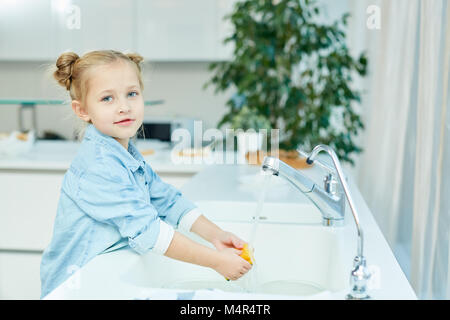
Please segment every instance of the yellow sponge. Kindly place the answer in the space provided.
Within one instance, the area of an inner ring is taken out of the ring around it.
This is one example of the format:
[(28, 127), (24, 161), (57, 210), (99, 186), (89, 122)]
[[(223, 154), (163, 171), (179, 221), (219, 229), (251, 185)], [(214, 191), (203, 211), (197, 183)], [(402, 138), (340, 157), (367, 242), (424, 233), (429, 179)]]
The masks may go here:
[(243, 248), (242, 250), (242, 254), (239, 256), (241, 257), (247, 261), (252, 265), (253, 265), (254, 259), (253, 252), (253, 248), (252, 248), (246, 243)]

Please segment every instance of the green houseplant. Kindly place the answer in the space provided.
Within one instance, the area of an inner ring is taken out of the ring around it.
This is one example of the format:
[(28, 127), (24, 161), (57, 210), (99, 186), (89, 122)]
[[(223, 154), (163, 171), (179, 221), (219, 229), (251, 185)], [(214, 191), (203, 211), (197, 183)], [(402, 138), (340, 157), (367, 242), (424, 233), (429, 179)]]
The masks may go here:
[(254, 129), (255, 131), (264, 130), (269, 132), (271, 128), (271, 124), (269, 120), (263, 115), (259, 114), (257, 110), (249, 108), (248, 106), (243, 106), (233, 117), (231, 120), (231, 128), (235, 130), (241, 129), (246, 131), (250, 129)]
[(231, 20), (234, 30), (231, 36), (225, 39), (223, 43), (232, 43), (234, 47), (232, 60), (210, 63), (209, 68), (214, 74), (204, 87), (215, 85), (215, 93), (223, 92), (232, 87), (236, 93), (227, 101), (228, 110), (219, 123), (219, 128), (227, 123), (232, 124), (235, 116), (244, 105), (268, 119), (273, 129), (280, 129), (280, 149), (291, 150), (301, 147), (307, 150), (320, 143), (332, 146), (342, 161), (352, 163), (351, 155), (363, 151), (353, 140), (364, 127), (359, 115), (355, 110), (355, 103), (360, 103), (360, 93), (351, 88), (354, 76), (365, 76), (367, 71), (367, 59), (364, 53), (356, 59), (352, 57), (346, 44), (344, 28), (347, 24), (349, 13), (331, 24), (321, 24), (317, 22), (321, 14), (317, 2), (313, 0), (242, 0), (236, 3), (232, 13), (224, 18)]

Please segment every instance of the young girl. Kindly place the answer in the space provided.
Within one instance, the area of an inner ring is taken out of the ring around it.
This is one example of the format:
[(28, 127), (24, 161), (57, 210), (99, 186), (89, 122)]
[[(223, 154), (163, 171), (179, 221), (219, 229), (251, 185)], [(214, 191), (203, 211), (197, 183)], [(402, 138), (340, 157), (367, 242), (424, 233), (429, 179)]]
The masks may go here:
[[(56, 61), (55, 79), (69, 91), (72, 101), (72, 110), (88, 125), (77, 154), (64, 177), (51, 242), (44, 252), (41, 263), (41, 299), (70, 276), (73, 271), (83, 266), (96, 256), (128, 245), (139, 254), (151, 251), (171, 258), (212, 268), (228, 279), (236, 280), (250, 270), (251, 265), (240, 256), (244, 243), (240, 238), (221, 229), (201, 214), (198, 209), (175, 188), (163, 182), (141, 155), (131, 139), (142, 125), (144, 112), (143, 91), (140, 62), (144, 59), (136, 54), (124, 54), (114, 50), (90, 52), (81, 57), (74, 53), (64, 53)], [(214, 245), (216, 250), (192, 241), (173, 228), (194, 232)]]

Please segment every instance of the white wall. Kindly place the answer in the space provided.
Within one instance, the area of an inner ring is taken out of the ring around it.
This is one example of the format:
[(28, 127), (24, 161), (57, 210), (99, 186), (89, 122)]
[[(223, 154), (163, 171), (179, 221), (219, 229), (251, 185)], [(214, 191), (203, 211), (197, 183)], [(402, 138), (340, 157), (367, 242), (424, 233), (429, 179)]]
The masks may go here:
[[(144, 64), (144, 100), (165, 100), (165, 104), (156, 106), (146, 106), (145, 116), (183, 116), (194, 117), (204, 121), (204, 128), (215, 127), (226, 111), (227, 94), (213, 95), (214, 87), (203, 90), (202, 85), (209, 80), (212, 75), (208, 70), (208, 62), (162, 62), (158, 63)], [(0, 62), (0, 99), (13, 98), (30, 98), (70, 100), (68, 93), (65, 89), (59, 86), (48, 71), (48, 67), (55, 63), (29, 62), (16, 61), (18, 62)], [(37, 116), (38, 127), (41, 134), (43, 130), (52, 130), (71, 140), (74, 126), (73, 113), (69, 105), (65, 106), (58, 105), (56, 106), (39, 106)], [(0, 132), (5, 131), (18, 130), (17, 106), (0, 105)], [(31, 115), (26, 113), (26, 126)]]

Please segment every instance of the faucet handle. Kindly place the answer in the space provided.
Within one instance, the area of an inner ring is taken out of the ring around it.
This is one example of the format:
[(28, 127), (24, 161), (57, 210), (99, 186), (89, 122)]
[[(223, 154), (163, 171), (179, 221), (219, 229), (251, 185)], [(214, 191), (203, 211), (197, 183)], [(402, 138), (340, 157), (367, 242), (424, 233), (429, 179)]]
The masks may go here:
[(322, 161), (317, 159), (313, 160), (309, 160), (310, 154), (307, 153), (300, 148), (298, 148), (297, 151), (301, 156), (305, 157), (308, 164), (312, 165), (313, 163), (317, 163), (323, 169), (325, 169), (328, 173), (332, 174), (336, 173), (336, 170), (327, 164)]
[(323, 180), (324, 182), (324, 189), (328, 194), (335, 195), (338, 193), (338, 186), (339, 184), (334, 175), (330, 173), (325, 176)]

